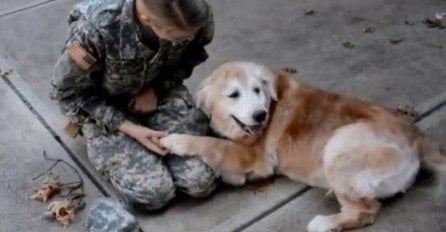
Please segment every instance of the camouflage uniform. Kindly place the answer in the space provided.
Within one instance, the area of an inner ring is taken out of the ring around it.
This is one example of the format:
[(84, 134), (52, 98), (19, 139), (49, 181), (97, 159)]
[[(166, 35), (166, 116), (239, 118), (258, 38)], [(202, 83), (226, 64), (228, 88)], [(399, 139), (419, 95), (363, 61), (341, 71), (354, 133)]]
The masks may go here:
[[(134, 15), (134, 0), (89, 0), (77, 4), (69, 14), (70, 33), (62, 53), (54, 68), (52, 83), (52, 98), (57, 100), (64, 114), (82, 127), (81, 133), (87, 138), (88, 157), (97, 170), (105, 175), (130, 204), (141, 209), (155, 209), (161, 207), (174, 197), (175, 189), (179, 189), (193, 196), (206, 196), (215, 189), (215, 178), (210, 168), (196, 158), (181, 158), (177, 156), (169, 156), (162, 158), (148, 150), (131, 137), (117, 131), (117, 127), (126, 119), (157, 130), (202, 135), (208, 132), (208, 119), (200, 110), (196, 108), (188, 91), (182, 81), (190, 76), (194, 67), (208, 58), (204, 48), (213, 38), (213, 21), (211, 20), (197, 32), (195, 39), (191, 41), (168, 41), (160, 39), (151, 31), (141, 26)], [(148, 115), (134, 115), (128, 108), (128, 103), (131, 98), (148, 84), (153, 85), (158, 98), (158, 106), (156, 111)], [(83, 60), (79, 63), (73, 56), (70, 49), (80, 45), (85, 53), (76, 50)]]

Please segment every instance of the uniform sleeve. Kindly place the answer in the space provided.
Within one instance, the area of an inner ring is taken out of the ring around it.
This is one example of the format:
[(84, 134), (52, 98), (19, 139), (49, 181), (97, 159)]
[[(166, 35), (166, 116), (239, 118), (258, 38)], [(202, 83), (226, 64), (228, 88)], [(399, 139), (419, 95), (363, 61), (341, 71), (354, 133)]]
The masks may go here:
[(103, 44), (101, 36), (99, 32), (95, 27), (88, 23), (80, 22), (73, 22), (71, 29), (70, 36), (61, 55), (54, 67), (51, 83), (52, 89), (51, 94), (51, 98), (57, 100), (63, 113), (68, 117), (79, 119), (85, 117), (91, 117), (99, 124), (105, 126), (108, 131), (114, 131), (125, 120), (125, 115), (114, 107), (106, 103), (104, 92), (100, 86), (100, 80), (95, 80), (90, 73), (95, 72), (100, 72), (103, 66)]

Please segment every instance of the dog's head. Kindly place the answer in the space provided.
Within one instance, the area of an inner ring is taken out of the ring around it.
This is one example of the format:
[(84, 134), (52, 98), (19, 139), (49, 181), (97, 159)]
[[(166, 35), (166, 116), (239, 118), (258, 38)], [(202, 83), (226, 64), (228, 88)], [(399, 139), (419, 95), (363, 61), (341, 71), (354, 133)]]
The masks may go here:
[(277, 94), (275, 84), (275, 74), (269, 69), (256, 63), (244, 62), (229, 62), (220, 66), (205, 80), (199, 88), (196, 97), (196, 101), (200, 108), (211, 117), (211, 125), (214, 130), (222, 135), (231, 139), (237, 139), (245, 137), (256, 137), (260, 135), (265, 128), (268, 120), (270, 104), (272, 100), (277, 100)]

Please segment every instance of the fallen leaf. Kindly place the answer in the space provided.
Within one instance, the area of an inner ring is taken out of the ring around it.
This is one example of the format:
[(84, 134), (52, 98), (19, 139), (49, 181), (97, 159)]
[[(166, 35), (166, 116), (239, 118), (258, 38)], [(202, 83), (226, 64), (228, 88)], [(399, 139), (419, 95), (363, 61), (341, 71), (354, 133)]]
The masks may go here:
[(76, 212), (76, 207), (73, 203), (72, 201), (65, 199), (61, 201), (55, 201), (49, 204), (48, 209), (55, 219), (58, 222), (66, 228), (70, 225), (72, 221), (74, 221), (75, 216)]
[(295, 68), (287, 67), (283, 67), (282, 70), (287, 73), (293, 74), (297, 73), (297, 70)]
[(407, 25), (412, 26), (416, 23), (414, 23), (408, 20), (406, 20), (403, 22)]
[(434, 48), (441, 49), (444, 47), (440, 45), (433, 44), (426, 42), (425, 44), (430, 47)]
[(371, 26), (372, 27), (367, 27), (364, 29), (364, 33), (371, 33), (375, 32), (376, 28), (375, 30), (375, 27)]
[(446, 27), (443, 23), (443, 21), (437, 18), (433, 20), (428, 18), (427, 18), (423, 21), (422, 22), (429, 28), (438, 28), (440, 30), (446, 28)]
[(8, 76), (12, 71), (12, 69), (8, 68), (4, 69), (0, 69), (0, 77), (4, 78)]
[(391, 40), (390, 38), (390, 43), (393, 45), (397, 45), (401, 43), (403, 40), (399, 38), (392, 38)]
[(398, 106), (396, 109), (396, 113), (399, 115), (407, 117), (414, 120), (419, 117), (420, 113), (412, 106), (408, 105), (403, 105), (405, 106)]
[(40, 201), (44, 203), (55, 194), (61, 191), (61, 186), (62, 186), (59, 180), (59, 176), (48, 176), (44, 181), (39, 188), (40, 189), (37, 189), (35, 194), (33, 194), (30, 198), (34, 200)]
[(315, 13), (315, 11), (313, 10), (306, 10), (305, 13), (305, 15), (309, 16), (310, 15), (314, 15)]
[[(55, 161), (46, 171), (33, 178), (34, 181), (47, 173), (47, 176), (39, 188), (31, 198), (45, 203), (50, 198), (57, 193), (60, 193), (59, 197), (64, 198), (64, 200), (59, 200), (51, 202), (48, 206), (47, 211), (43, 214), (43, 218), (52, 221), (56, 221), (65, 227), (65, 228), (73, 222), (76, 214), (85, 208), (83, 181), (82, 177), (76, 169), (72, 165), (61, 159), (49, 158), (44, 150), (43, 152), (43, 156), (45, 160)], [(51, 170), (61, 163), (65, 164), (73, 170), (79, 179), (80, 180), (67, 183), (61, 183), (58, 176), (53, 176)]]
[(350, 42), (345, 42), (341, 44), (346, 48), (351, 48), (349, 49), (355, 48), (355, 45)]

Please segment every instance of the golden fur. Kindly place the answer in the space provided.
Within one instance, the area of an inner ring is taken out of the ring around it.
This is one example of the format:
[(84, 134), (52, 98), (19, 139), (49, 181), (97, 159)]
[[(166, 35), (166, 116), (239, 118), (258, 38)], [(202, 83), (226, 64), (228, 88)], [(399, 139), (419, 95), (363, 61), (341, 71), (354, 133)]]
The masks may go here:
[[(406, 191), (413, 181), (421, 163), (441, 171), (446, 171), (446, 158), (441, 153), (438, 147), (427, 139), (411, 122), (377, 105), (340, 94), (319, 89), (302, 82), (296, 82), (289, 74), (272, 71), (260, 65), (241, 62), (231, 62), (222, 65), (204, 82), (197, 95), (197, 102), (211, 117), (211, 124), (215, 131), (226, 138), (218, 138), (173, 134), (161, 140), (162, 144), (175, 154), (198, 156), (221, 175), (224, 180), (233, 184), (244, 184), (247, 179), (261, 178), (277, 174), (311, 185), (332, 190), (342, 207), (340, 213), (328, 216), (316, 216), (308, 225), (308, 231), (337, 231), (356, 228), (372, 223), (380, 207), (379, 198)], [(244, 87), (251, 72), (261, 73), (256, 77), (268, 82), (270, 91), (269, 96), (274, 100), (269, 104), (268, 117), (262, 133), (253, 136), (240, 129), (225, 112), (225, 97), (222, 91), (230, 81)]]

